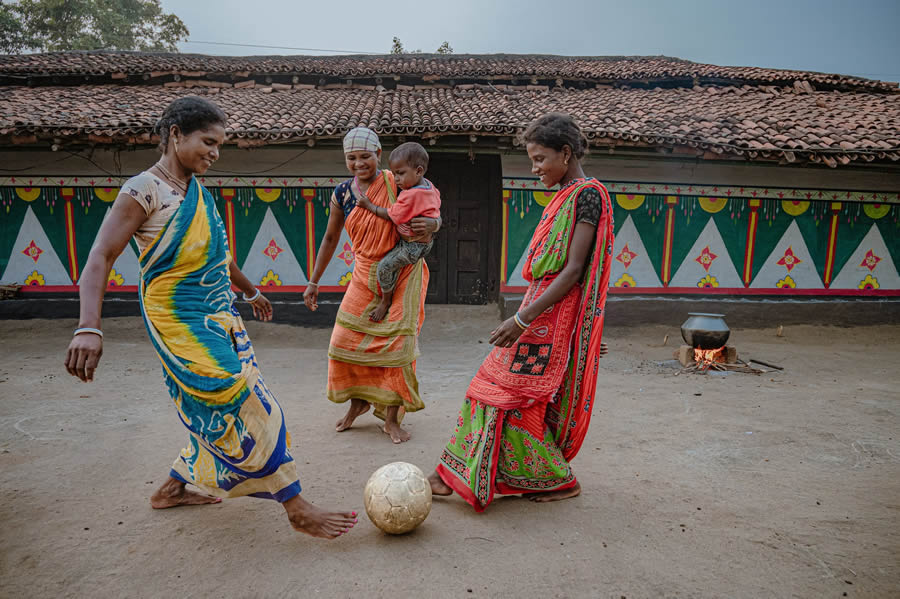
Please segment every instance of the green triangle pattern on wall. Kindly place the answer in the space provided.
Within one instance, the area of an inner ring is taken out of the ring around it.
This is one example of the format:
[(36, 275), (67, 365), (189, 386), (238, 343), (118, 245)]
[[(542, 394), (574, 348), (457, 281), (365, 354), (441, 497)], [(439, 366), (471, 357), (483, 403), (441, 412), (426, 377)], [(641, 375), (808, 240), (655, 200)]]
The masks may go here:
[(0, 187), (0, 275), (5, 271), (11, 255), (14, 250), (14, 245), (26, 213), (29, 204), (19, 199), (13, 187)]

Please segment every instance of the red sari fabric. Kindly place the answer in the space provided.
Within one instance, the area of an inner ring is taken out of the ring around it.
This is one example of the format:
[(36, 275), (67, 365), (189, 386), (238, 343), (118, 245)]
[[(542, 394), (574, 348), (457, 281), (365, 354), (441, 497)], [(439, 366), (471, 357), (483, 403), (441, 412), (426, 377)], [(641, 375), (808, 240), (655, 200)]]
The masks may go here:
[[(576, 285), (560, 300), (537, 317), (511, 348), (494, 348), (485, 360), (468, 388), (467, 398), (506, 410), (529, 407), (537, 403), (551, 403), (548, 413), (567, 460), (577, 454), (588, 427), (595, 392), (613, 242), (612, 202), (606, 188), (596, 180), (576, 180), (558, 191), (546, 207), (532, 238), (523, 274), (530, 284), (520, 308), (524, 309), (539, 298), (556, 278), (566, 262), (575, 220), (576, 197), (587, 187), (596, 188), (603, 200), (603, 209), (591, 257), (582, 282)], [(556, 257), (539, 265), (539, 260), (551, 255)], [(543, 272), (549, 263), (550, 272)]]
[(529, 305), (543, 294), (566, 264), (579, 194), (588, 186), (599, 191), (604, 206), (597, 229), (594, 247), (582, 281), (536, 319), (511, 348), (494, 348), (484, 361), (468, 389), (453, 432), (436, 469), (443, 481), (480, 512), (490, 503), (495, 494), (517, 494), (563, 490), (578, 484), (568, 463), (580, 450), (588, 428), (595, 396), (613, 241), (612, 205), (607, 190), (593, 179), (576, 181), (558, 192), (547, 206), (532, 239), (524, 275), (530, 284), (521, 307)]

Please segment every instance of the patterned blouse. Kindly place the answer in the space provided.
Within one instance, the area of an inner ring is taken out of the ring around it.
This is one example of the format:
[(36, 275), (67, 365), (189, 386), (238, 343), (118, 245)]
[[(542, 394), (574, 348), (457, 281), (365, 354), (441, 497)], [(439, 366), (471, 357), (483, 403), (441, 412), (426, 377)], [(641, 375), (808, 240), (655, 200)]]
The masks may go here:
[(589, 187), (581, 191), (576, 202), (576, 212), (575, 219), (576, 223), (587, 223), (595, 227), (598, 226), (603, 210), (603, 202), (602, 197), (599, 192), (595, 188)]
[(340, 208), (343, 212), (346, 218), (357, 204), (357, 199), (351, 188), (354, 179), (351, 178), (342, 182), (335, 187), (331, 202)]

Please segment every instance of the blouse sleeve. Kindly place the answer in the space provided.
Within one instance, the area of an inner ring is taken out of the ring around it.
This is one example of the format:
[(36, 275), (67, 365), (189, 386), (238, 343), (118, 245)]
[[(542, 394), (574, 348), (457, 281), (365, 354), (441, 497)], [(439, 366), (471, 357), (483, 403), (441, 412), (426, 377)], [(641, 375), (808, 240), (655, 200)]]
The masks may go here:
[(155, 212), (159, 207), (159, 196), (156, 184), (152, 178), (144, 174), (140, 174), (126, 181), (121, 189), (120, 194), (126, 194), (133, 198), (143, 209), (148, 216)]
[(598, 190), (592, 187), (587, 187), (582, 190), (577, 199), (575, 221), (577, 223), (582, 222), (590, 224), (596, 227), (599, 223), (602, 214), (603, 208), (602, 198)]
[(341, 183), (335, 188), (332, 197), (332, 203), (337, 205), (344, 213), (345, 217), (349, 214), (356, 205), (356, 199), (351, 190), (352, 179)]

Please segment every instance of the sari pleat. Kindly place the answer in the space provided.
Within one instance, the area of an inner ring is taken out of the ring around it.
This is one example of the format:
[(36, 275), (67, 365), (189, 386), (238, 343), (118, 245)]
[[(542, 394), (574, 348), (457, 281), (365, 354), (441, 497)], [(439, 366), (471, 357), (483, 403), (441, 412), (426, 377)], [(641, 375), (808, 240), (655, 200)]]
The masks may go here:
[(148, 334), (162, 364), (167, 386), (181, 420), (190, 432), (189, 442), (171, 468), (171, 476), (217, 497), (256, 496), (285, 501), (301, 492), (281, 407), (261, 377), (252, 345), (235, 306), (229, 273), (230, 256), (224, 226), (209, 192), (193, 178), (180, 208), (140, 256), (141, 275), (140, 290), (141, 309)]
[[(399, 236), (392, 222), (382, 219), (362, 208), (354, 208), (346, 217), (345, 228), (353, 245), (355, 264), (351, 279), (340, 306), (329, 345), (327, 398), (340, 404), (354, 397), (375, 404), (375, 415), (382, 417), (387, 406), (401, 406), (408, 413), (424, 408), (418, 388), (415, 366), (419, 353), (417, 337), (424, 320), (424, 302), (429, 276), (424, 260), (401, 270), (388, 313), (382, 322), (372, 322), (368, 317), (381, 300), (377, 276), (377, 262), (398, 243)], [(365, 193), (375, 205), (388, 208), (396, 201), (395, 183), (390, 171), (382, 171)]]

